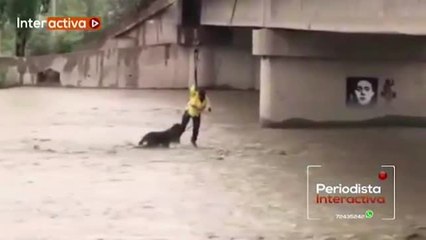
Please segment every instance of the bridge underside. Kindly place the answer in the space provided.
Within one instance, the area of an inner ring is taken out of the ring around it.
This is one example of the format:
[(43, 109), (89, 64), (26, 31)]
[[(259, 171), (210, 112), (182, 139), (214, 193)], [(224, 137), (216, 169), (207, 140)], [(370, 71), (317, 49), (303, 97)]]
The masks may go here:
[(314, 0), (252, 0), (240, 1), (218, 0), (203, 0), (201, 22), (205, 26), (247, 27), (252, 29), (252, 57), (259, 60), (260, 104), (260, 119), (263, 126), (270, 127), (319, 127), (336, 126), (340, 127), (363, 126), (387, 126), (391, 125), (426, 126), (426, 108), (423, 107), (426, 102), (426, 36), (426, 1), (370, 0), (351, 1), (347, 0), (326, 0), (321, 2)]
[(264, 126), (277, 127), (366, 126), (397, 125), (420, 126), (426, 126), (426, 109), (423, 107), (426, 101), (426, 37), (419, 37), (392, 35), (373, 35), (288, 31), (270, 30), (265, 29), (254, 31), (253, 55), (261, 56), (260, 79), (260, 118)]
[(236, 0), (203, 0), (202, 5), (201, 24), (206, 25), (211, 25), (284, 29), (340, 32), (355, 33), (392, 33), (418, 35), (426, 35), (426, 1), (412, 0), (322, 0), (246, 0), (242, 1)]

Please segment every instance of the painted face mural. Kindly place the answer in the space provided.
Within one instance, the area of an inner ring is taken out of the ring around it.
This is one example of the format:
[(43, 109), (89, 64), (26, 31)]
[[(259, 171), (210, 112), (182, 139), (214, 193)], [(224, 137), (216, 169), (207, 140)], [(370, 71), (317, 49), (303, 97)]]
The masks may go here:
[(364, 80), (360, 80), (362, 81), (359, 81), (355, 90), (355, 93), (359, 104), (364, 106), (370, 104), (371, 101), (375, 93), (373, 90), (372, 84), (368, 81)]
[(378, 83), (378, 79), (370, 77), (348, 77), (347, 80), (346, 98), (348, 106), (355, 106), (366, 107), (374, 105), (377, 101)]

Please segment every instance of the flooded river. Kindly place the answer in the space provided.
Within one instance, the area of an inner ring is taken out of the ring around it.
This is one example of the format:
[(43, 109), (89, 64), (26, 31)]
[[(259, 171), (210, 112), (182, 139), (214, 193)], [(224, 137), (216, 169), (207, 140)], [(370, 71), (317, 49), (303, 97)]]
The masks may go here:
[[(0, 90), (0, 239), (91, 240), (163, 239), (172, 240), (233, 239), (290, 239), (369, 239), (374, 240), (397, 239), (421, 239), (426, 233), (426, 129), (387, 129), (293, 130), (261, 129), (258, 124), (258, 96), (257, 92), (227, 91), (208, 92), (213, 104), (213, 113), (203, 114), (198, 149), (193, 148), (190, 142), (190, 131), (184, 134), (181, 144), (170, 149), (138, 149), (134, 146), (145, 132), (167, 128), (180, 120), (187, 98), (187, 91), (62, 89), (58, 88), (16, 88)], [(341, 174), (355, 181), (361, 177), (364, 170), (386, 164), (396, 164), (396, 221), (365, 221), (326, 219), (319, 221), (306, 220), (306, 166), (310, 164), (322, 164), (330, 176)]]

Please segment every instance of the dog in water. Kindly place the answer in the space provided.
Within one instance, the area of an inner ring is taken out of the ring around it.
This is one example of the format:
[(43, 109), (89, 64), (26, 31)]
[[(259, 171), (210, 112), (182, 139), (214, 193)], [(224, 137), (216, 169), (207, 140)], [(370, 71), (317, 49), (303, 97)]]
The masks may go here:
[(139, 142), (138, 145), (142, 147), (160, 147), (160, 146), (168, 148), (170, 145), (170, 143), (180, 143), (180, 138), (183, 133), (186, 129), (180, 124), (174, 124), (172, 127), (164, 131), (160, 132), (150, 132), (145, 135)]

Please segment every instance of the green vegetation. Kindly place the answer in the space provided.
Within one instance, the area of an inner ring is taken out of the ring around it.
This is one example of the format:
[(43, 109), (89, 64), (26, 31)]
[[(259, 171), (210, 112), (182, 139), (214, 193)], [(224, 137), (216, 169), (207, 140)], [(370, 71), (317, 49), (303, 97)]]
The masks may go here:
[(7, 79), (6, 78), (7, 76), (6, 71), (5, 71), (2, 69), (0, 69), (0, 89), (3, 88), (8, 87)]
[[(64, 53), (73, 51), (80, 45), (86, 42), (96, 40), (103, 36), (102, 34), (110, 28), (116, 26), (125, 17), (133, 16), (141, 9), (147, 6), (152, 0), (0, 0), (0, 55), (5, 56), (15, 55), (15, 56), (38, 55), (57, 53)], [(103, 30), (95, 32), (88, 32), (86, 33), (73, 31), (63, 32), (50, 32), (45, 30), (15, 29), (16, 19), (18, 16), (22, 19), (39, 19), (43, 17), (52, 15), (53, 11), (52, 6), (54, 6), (53, 1), (56, 6), (56, 16), (100, 16), (103, 21)]]
[[(3, 26), (6, 23), (15, 23), (17, 18), (18, 17), (24, 20), (35, 19), (39, 14), (43, 14), (47, 12), (49, 4), (49, 0), (0, 0), (0, 12), (1, 16), (0, 18)], [(19, 28), (21, 29), (15, 28), (15, 56), (25, 56), (26, 46), (30, 37), (31, 33), (31, 29)]]

